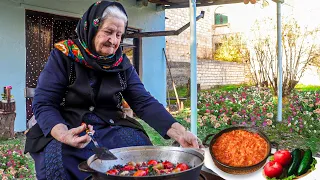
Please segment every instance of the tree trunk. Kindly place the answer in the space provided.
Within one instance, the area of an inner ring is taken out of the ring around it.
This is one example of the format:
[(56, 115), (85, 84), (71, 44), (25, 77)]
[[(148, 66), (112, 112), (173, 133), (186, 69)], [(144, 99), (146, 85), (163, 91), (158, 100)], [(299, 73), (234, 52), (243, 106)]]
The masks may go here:
[(274, 85), (273, 88), (274, 92), (274, 96), (276, 96), (278, 95), (277, 92), (278, 94), (277, 89), (278, 88), (277, 85), (278, 87), (277, 80), (276, 76), (273, 80)]
[(6, 112), (0, 111), (0, 139), (4, 139), (13, 138), (14, 136), (14, 122), (16, 117), (16, 113), (12, 112)]
[(7, 112), (15, 112), (16, 109), (15, 102), (0, 102), (1, 106), (0, 104), (0, 109), (2, 109), (2, 111)]
[(299, 81), (294, 80), (290, 80), (286, 86), (283, 87), (288, 87), (284, 89), (283, 92), (283, 96), (285, 97), (289, 95), (290, 95), (290, 94)]

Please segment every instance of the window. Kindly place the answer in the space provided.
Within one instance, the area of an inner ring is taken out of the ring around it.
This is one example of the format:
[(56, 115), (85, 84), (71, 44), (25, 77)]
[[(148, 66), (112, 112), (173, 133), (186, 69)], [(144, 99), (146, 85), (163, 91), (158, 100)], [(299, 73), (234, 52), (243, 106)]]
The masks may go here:
[(229, 23), (228, 22), (228, 16), (224, 15), (220, 13), (215, 13), (215, 25), (220, 25)]
[(217, 51), (222, 45), (222, 43), (215, 43), (215, 51)]

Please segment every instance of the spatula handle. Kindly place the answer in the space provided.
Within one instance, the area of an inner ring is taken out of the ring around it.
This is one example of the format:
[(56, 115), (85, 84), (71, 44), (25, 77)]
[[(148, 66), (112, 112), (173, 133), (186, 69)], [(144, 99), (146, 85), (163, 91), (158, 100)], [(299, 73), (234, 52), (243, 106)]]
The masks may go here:
[(100, 147), (94, 137), (92, 132), (88, 132), (87, 134), (91, 137), (91, 140), (98, 149)]

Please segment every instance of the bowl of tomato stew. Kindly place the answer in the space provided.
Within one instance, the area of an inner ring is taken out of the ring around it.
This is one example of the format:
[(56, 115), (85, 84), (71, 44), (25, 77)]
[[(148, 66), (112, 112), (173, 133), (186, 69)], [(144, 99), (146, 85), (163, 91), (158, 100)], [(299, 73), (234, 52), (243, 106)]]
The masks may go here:
[(217, 134), (208, 135), (204, 141), (205, 143), (210, 137), (214, 136), (213, 137), (210, 142), (209, 148), (211, 156), (216, 166), (223, 171), (232, 174), (248, 174), (254, 172), (262, 167), (265, 163), (267, 159), (271, 152), (271, 144), (269, 140), (265, 134), (259, 130), (254, 128), (248, 127), (231, 127), (221, 131)]
[(138, 146), (134, 147), (129, 147), (113, 149), (109, 150), (119, 159), (115, 160), (99, 160), (95, 155), (91, 156), (88, 160), (81, 163), (78, 167), (81, 171), (89, 173), (92, 175), (93, 179), (105, 179), (109, 180), (118, 179), (116, 180), (128, 179), (141, 180), (145, 179), (152, 180), (175, 180), (198, 179), (200, 174), (201, 168), (204, 163), (204, 153), (199, 150), (190, 148), (170, 147), (144, 146)]

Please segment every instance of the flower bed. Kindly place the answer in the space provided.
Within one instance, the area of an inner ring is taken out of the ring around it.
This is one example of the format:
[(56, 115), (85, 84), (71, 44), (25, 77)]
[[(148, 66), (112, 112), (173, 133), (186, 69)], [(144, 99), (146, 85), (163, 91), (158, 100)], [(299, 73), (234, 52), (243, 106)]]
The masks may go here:
[(198, 119), (200, 127), (208, 122), (214, 127), (217, 128), (223, 124), (228, 125), (240, 125), (263, 126), (272, 125), (275, 113), (274, 109), (273, 97), (269, 89), (260, 89), (253, 87), (242, 87), (232, 91), (217, 91), (219, 90), (211, 91), (201, 92), (198, 99), (199, 119)]
[[(234, 90), (225, 91), (217, 90), (210, 90), (198, 93), (198, 135), (202, 140), (208, 134), (217, 132), (224, 128), (236, 125), (256, 127), (264, 131), (269, 136), (270, 140), (278, 142), (285, 148), (293, 148), (296, 146), (310, 146), (315, 151), (319, 152), (320, 148), (316, 142), (320, 140), (320, 102), (319, 91), (307, 91), (309, 92), (296, 91), (288, 97), (283, 99), (283, 120), (281, 123), (276, 121), (277, 109), (277, 98), (273, 96), (271, 90), (267, 88), (247, 87), (241, 87)], [(190, 126), (190, 110), (187, 109), (174, 116), (183, 124), (188, 127)]]
[(309, 137), (314, 135), (319, 137), (320, 135), (320, 91), (314, 91), (312, 92), (295, 92), (288, 97), (290, 100), (289, 104), (286, 108), (285, 115), (287, 122), (289, 128), (290, 126), (290, 132), (296, 131), (297, 132), (305, 136)]
[(23, 152), (23, 144), (20, 139), (15, 139), (7, 141), (3, 144), (0, 144), (0, 156), (2, 157), (0, 160), (0, 179), (6, 180), (7, 179), (18, 179), (16, 178), (23, 179), (35, 179), (33, 162), (30, 157), (25, 155)]

